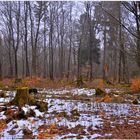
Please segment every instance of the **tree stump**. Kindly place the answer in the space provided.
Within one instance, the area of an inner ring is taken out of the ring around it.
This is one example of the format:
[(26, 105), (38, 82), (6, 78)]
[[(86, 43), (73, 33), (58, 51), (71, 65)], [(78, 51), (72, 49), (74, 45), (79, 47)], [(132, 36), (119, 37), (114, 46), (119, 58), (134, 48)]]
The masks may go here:
[(25, 87), (21, 88), (18, 88), (17, 91), (15, 98), (8, 104), (11, 105), (15, 105), (19, 107), (20, 108), (24, 106), (25, 104), (37, 106), (37, 110), (38, 109), (42, 112), (43, 112), (48, 110), (48, 103), (41, 101), (37, 101), (34, 97), (33, 95), (29, 94), (29, 89)]
[(31, 105), (35, 104), (35, 99), (29, 94), (28, 89), (29, 88), (24, 87), (22, 88), (18, 88), (17, 91), (15, 98), (10, 102), (10, 104), (19, 106), (20, 107), (24, 106), (26, 104), (30, 104)]

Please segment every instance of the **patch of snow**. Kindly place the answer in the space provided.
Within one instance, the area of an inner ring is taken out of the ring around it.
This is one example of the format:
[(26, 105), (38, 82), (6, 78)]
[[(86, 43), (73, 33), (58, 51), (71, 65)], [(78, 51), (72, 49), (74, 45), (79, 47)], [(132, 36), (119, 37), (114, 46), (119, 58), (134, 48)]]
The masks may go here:
[[(48, 103), (49, 109), (48, 107), (48, 112), (44, 113), (45, 112), (41, 112), (34, 106), (25, 105), (25, 106), (21, 108), (27, 113), (29, 109), (33, 109), (36, 115), (36, 117), (31, 117), (26, 120), (14, 120), (7, 124), (7, 128), (4, 130), (3, 134), (2, 139), (10, 139), (14, 138), (14, 139), (18, 138), (18, 139), (23, 137), (23, 130), (21, 129), (28, 127), (28, 129), (32, 130), (35, 137), (36, 138), (38, 131), (39, 126), (43, 125), (44, 124), (48, 125), (49, 124), (57, 124), (60, 126), (68, 126), (68, 128), (73, 128), (78, 125), (86, 126), (85, 127), (85, 131), (87, 135), (88, 133), (87, 128), (91, 125), (93, 130), (98, 129), (96, 126), (102, 126), (104, 122), (104, 119), (100, 118), (100, 115), (95, 115), (96, 113), (98, 114), (102, 110), (106, 115), (105, 114), (106, 119), (110, 119), (112, 116), (116, 118), (116, 120), (110, 123), (113, 125), (111, 127), (117, 123), (123, 124), (125, 122), (125, 118), (134, 116), (135, 117), (140, 116), (140, 105), (121, 104), (113, 103), (97, 103), (72, 100), (51, 99), (48, 99), (47, 96), (45, 101)], [(89, 96), (95, 94), (95, 89), (86, 89), (82, 88), (84, 89), (66, 89), (52, 90), (48, 90), (44, 89), (43, 94), (44, 92), (58, 95), (68, 93), (76, 95), (80, 95), (85, 94)], [(66, 115), (71, 115), (71, 110), (74, 109), (75, 107), (80, 114), (79, 118), (76, 120), (71, 120), (70, 118), (64, 117), (56, 118), (53, 112), (57, 112), (57, 113), (61, 112), (65, 112), (68, 114)], [(60, 139), (64, 137), (65, 136), (73, 136), (76, 138), (77, 134), (72, 134), (71, 133), (64, 135), (55, 137), (56, 139)], [(17, 123), (18, 127), (13, 129), (16, 131), (16, 134), (11, 136), (8, 132), (9, 131), (13, 128)], [(98, 134), (91, 135), (91, 139), (96, 138), (99, 136), (103, 137), (104, 136), (111, 136), (111, 134), (106, 134), (102, 135)], [(6, 117), (5, 115), (4, 117), (4, 112), (0, 112), (0, 119)], [(129, 121), (129, 123), (133, 124), (133, 119)], [(17, 107), (15, 106), (14, 106), (9, 107), (14, 109)], [(83, 139), (88, 139), (85, 135)], [(42, 119), (41, 119), (37, 117), (42, 116)], [(135, 122), (140, 124), (140, 121)], [(134, 106), (135, 110), (133, 108)]]
[(31, 107), (29, 108), (34, 110), (36, 107), (37, 106), (29, 106)]
[(0, 113), (0, 119), (6, 119), (7, 117), (3, 114), (6, 112), (3, 111), (1, 112)]
[(26, 107), (22, 107), (22, 109), (25, 113), (26, 114), (29, 110), (30, 109)]
[[(60, 139), (64, 139), (64, 137), (70, 137), (72, 137), (70, 136), (75, 137), (79, 135), (77, 134), (70, 133), (65, 135), (60, 136), (56, 136), (53, 138), (59, 140)], [(73, 137), (72, 139), (74, 139)], [(69, 138), (67, 138), (67, 139), (68, 139)]]
[(11, 98), (7, 97), (9, 98), (0, 98), (0, 102), (2, 103), (6, 103), (11, 101)]
[(97, 137), (102, 136), (99, 134), (93, 134), (91, 137), (91, 139), (95, 139)]
[(44, 113), (41, 112), (37, 109), (35, 109), (34, 112), (36, 113), (36, 117), (42, 116), (40, 117), (42, 117)]
[(110, 133), (108, 134), (104, 134), (104, 136), (112, 136), (112, 134)]
[(10, 97), (15, 97), (16, 93), (16, 91), (6, 91), (6, 95), (8, 95)]
[(95, 116), (89, 116), (85, 114), (81, 114), (81, 115), (78, 120), (73, 122), (74, 121), (70, 121), (65, 118), (62, 119), (57, 123), (61, 126), (68, 126), (69, 128), (73, 128), (77, 126), (78, 125), (86, 126), (87, 127), (92, 126), (94, 130), (95, 128), (95, 126), (99, 126), (103, 124), (102, 119), (97, 117), (96, 119)]
[(111, 91), (111, 89), (107, 88), (105, 90), (106, 93), (110, 93)]
[(37, 107), (35, 106), (24, 105), (26, 106), (22, 107), (23, 111), (24, 111), (26, 115), (27, 111), (28, 113), (31, 108), (35, 113), (37, 118), (38, 117), (41, 116), (42, 117), (44, 113), (40, 112), (38, 109), (34, 109)]
[(80, 88), (82, 89), (76, 88), (78, 89), (72, 89), (71, 92), (72, 93), (75, 95), (81, 95), (86, 94), (84, 95), (90, 96), (94, 95), (96, 92), (96, 90), (94, 89), (90, 89)]
[(48, 96), (49, 94), (56, 95), (60, 95), (70, 93), (68, 94), (79, 95), (84, 95), (91, 96), (95, 94), (96, 92), (96, 90), (94, 89), (78, 88), (74, 88), (72, 89), (55, 89), (57, 90), (51, 89), (47, 89), (49, 90), (44, 89), (41, 91), (38, 92), (41, 93), (46, 93)]
[[(27, 120), (14, 120), (10, 122), (7, 124), (7, 128), (2, 132), (2, 135), (1, 139), (18, 139), (23, 138), (23, 130), (24, 128), (28, 128), (28, 129), (32, 130), (34, 136), (37, 136), (38, 132), (37, 131), (38, 127), (44, 124), (44, 122), (39, 119), (36, 121), (34, 122), (36, 123), (32, 123), (32, 120), (36, 119), (32, 117)], [(9, 132), (11, 130), (13, 130), (11, 129), (15, 130), (15, 134), (14, 135), (10, 135)], [(18, 127), (14, 128), (17, 124)]]
[(118, 97), (119, 95), (114, 94), (115, 97)]
[(134, 124), (135, 121), (133, 120), (129, 120), (128, 123), (128, 124), (132, 125), (130, 124)]

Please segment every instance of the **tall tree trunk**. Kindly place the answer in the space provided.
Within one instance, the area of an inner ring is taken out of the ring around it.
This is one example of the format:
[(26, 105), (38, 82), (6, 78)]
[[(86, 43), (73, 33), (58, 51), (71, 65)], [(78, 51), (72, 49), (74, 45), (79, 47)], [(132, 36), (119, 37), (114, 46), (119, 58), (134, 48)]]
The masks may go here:
[[(47, 60), (46, 47), (46, 17), (43, 18), (45, 18), (44, 21), (44, 51), (43, 49), (44, 55), (44, 61), (43, 64), (44, 62), (43, 69), (43, 77), (46, 78), (46, 66)], [(45, 11), (44, 10), (44, 12), (45, 12)]]
[(136, 57), (138, 66), (140, 69), (140, 29), (139, 18), (138, 11), (140, 11), (140, 6), (138, 2), (136, 2), (135, 5), (136, 12), (135, 15), (136, 24), (137, 30), (137, 37), (138, 35), (137, 42), (137, 52)]
[[(127, 82), (126, 79), (127, 79), (126, 76), (126, 66), (125, 55), (125, 51), (123, 37), (122, 30), (122, 26), (120, 23), (119, 36), (120, 49), (119, 52), (119, 67), (118, 82), (120, 83), (122, 81), (126, 83)], [(122, 20), (121, 17), (122, 19), (121, 14), (121, 3), (120, 1), (119, 10), (119, 20), (121, 24)]]
[(18, 78), (18, 68), (17, 55), (17, 51), (14, 52), (15, 64), (15, 77)]
[[(119, 61), (118, 74), (118, 81), (120, 84), (121, 80), (121, 75), (122, 71), (121, 73), (122, 67), (121, 63), (122, 61), (122, 44), (123, 46), (122, 41), (122, 26), (120, 23), (119, 34), (119, 46), (120, 44), (119, 51)], [(121, 3), (120, 1), (119, 10), (119, 20), (121, 23)]]
[(60, 60), (60, 74), (62, 79), (64, 75), (64, 14), (63, 3), (62, 1), (62, 5), (61, 12), (62, 13), (61, 22), (62, 22), (60, 26), (61, 26), (60, 31), (61, 43), (60, 41), (61, 47)]
[(114, 63), (113, 76), (113, 84), (117, 79), (117, 50), (115, 46), (114, 51)]
[(0, 79), (2, 79), (2, 62), (0, 62)]
[[(10, 36), (10, 40), (9, 44), (10, 42), (9, 47), (12, 46), (12, 47), (14, 51), (15, 54), (15, 44), (14, 35), (13, 26), (12, 15), (13, 17), (12, 12), (12, 6), (10, 3), (9, 7), (10, 5), (9, 10), (9, 30)], [(10, 74), (12, 74), (12, 77), (14, 73), (13, 68), (12, 60), (12, 56), (11, 51), (12, 51), (11, 49), (9, 53), (10, 65)], [(11, 44), (12, 44), (12, 45), (11, 46)], [(10, 54), (11, 54), (11, 55), (10, 56)], [(16, 60), (15, 59), (15, 61), (16, 61)]]
[[(25, 59), (24, 61), (25, 57), (24, 53), (25, 49), (23, 45), (22, 50), (22, 77), (24, 78), (26, 74), (25, 71)], [(23, 44), (25, 43), (23, 42), (22, 40)]]
[(2, 49), (2, 40), (0, 36), (0, 80), (2, 77), (2, 63), (3, 57), (2, 52), (3, 54)]
[(80, 40), (78, 50), (78, 73), (77, 71), (78, 78), (76, 79), (79, 79), (81, 75), (81, 38)]
[(34, 37), (33, 32), (34, 26), (32, 14), (32, 10), (30, 2), (28, 2), (29, 8), (30, 20), (31, 24), (30, 28), (31, 26), (31, 39), (32, 53), (32, 76), (36, 76), (36, 49), (34, 41)]
[(103, 79), (106, 80), (107, 80), (106, 73), (105, 64), (106, 66), (106, 23), (104, 26), (104, 44), (103, 57)]
[(26, 69), (26, 76), (29, 76), (29, 72), (30, 74), (29, 69), (28, 54), (28, 39), (27, 41), (28, 35), (28, 29), (27, 25), (28, 13), (28, 6), (27, 2), (24, 2), (24, 5), (25, 17), (24, 23), (25, 27), (25, 38), (24, 36), (25, 44), (24, 42), (25, 55)]
[(50, 26), (49, 39), (49, 71), (50, 79), (53, 80), (54, 80), (54, 74), (53, 76), (54, 71), (53, 64), (53, 44), (52, 40), (53, 36), (52, 37), (53, 33), (53, 15), (54, 17), (53, 13), (54, 15), (53, 11), (54, 13), (53, 7), (51, 4), (50, 11)]
[(72, 43), (72, 24), (71, 26), (72, 22), (72, 6), (70, 4), (70, 19), (69, 23), (70, 27), (70, 35), (69, 39), (70, 45), (69, 50), (68, 63), (68, 67), (67, 80), (69, 79), (70, 71), (70, 67), (71, 57)]
[(13, 76), (13, 68), (12, 57), (12, 53), (11, 46), (12, 48), (11, 43), (11, 39), (9, 39), (8, 44), (8, 53), (9, 65), (9, 69), (8, 76)]
[(90, 32), (89, 41), (89, 45), (90, 49), (88, 50), (90, 50), (89, 57), (90, 71), (90, 80), (94, 79), (93, 78), (93, 37), (94, 39), (93, 35), (92, 30), (93, 32), (92, 28), (91, 17), (91, 7), (89, 10), (89, 34)]

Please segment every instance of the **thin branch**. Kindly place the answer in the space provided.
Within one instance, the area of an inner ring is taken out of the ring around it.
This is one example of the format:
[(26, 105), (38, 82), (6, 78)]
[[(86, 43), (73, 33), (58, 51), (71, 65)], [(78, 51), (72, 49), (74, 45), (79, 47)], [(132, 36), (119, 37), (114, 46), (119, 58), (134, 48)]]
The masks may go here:
[(99, 4), (104, 12), (106, 13), (114, 19), (121, 25), (122, 25), (123, 28), (127, 30), (130, 34), (139, 39), (140, 39), (140, 37), (135, 34), (128, 29), (124, 24), (115, 17), (102, 7), (102, 4), (99, 3)]

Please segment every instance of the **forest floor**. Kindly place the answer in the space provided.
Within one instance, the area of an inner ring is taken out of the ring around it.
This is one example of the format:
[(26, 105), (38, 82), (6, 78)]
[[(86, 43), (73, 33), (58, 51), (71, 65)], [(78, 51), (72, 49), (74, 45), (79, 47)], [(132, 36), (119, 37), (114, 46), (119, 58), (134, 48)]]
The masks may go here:
[(21, 108), (13, 105), (9, 106), (5, 105), (9, 102), (14, 98), (16, 94), (16, 90), (10, 90), (4, 89), (0, 90), (0, 128), (0, 139), (19, 139), (21, 138), (32, 139), (36, 138), (43, 139), (51, 138), (56, 139), (67, 139), (71, 138), (76, 139), (106, 139), (104, 138), (111, 139), (140, 139), (140, 93), (136, 93), (126, 92), (128, 88), (116, 88), (111, 86), (104, 89), (104, 95), (96, 95), (96, 88), (76, 88), (72, 87), (60, 88), (38, 88), (38, 93), (31, 95), (39, 101), (46, 102), (48, 105), (48, 111), (42, 112), (35, 106), (26, 105)]

